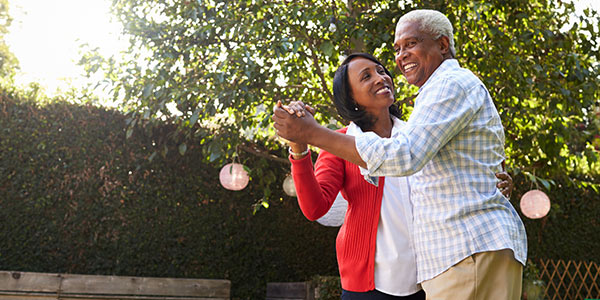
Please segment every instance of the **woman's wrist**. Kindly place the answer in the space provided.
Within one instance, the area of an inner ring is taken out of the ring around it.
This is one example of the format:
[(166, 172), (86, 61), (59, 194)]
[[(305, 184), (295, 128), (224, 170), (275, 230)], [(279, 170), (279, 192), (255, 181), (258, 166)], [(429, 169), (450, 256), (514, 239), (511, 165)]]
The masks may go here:
[(302, 145), (294, 144), (290, 143), (289, 152), (295, 160), (296, 159), (300, 159), (304, 157), (308, 154), (308, 149), (307, 145)]

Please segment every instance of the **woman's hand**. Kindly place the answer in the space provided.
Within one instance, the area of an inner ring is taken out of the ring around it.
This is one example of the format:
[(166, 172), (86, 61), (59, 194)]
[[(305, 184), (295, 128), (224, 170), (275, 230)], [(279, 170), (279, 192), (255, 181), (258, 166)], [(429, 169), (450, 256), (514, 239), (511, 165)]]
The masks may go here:
[(499, 188), (504, 196), (509, 199), (511, 194), (514, 187), (512, 178), (507, 172), (503, 171), (495, 174), (495, 176), (502, 181), (496, 184), (497, 188)]
[(301, 101), (292, 101), (287, 105), (282, 105), (281, 101), (277, 101), (277, 107), (281, 107), (291, 115), (295, 115), (300, 118), (304, 116), (306, 111), (307, 111), (312, 115), (314, 115), (314, 109), (310, 106), (305, 104)]
[[(305, 110), (314, 115), (314, 109), (307, 105), (305, 105), (300, 101), (293, 101), (289, 103), (291, 104), (286, 105), (282, 105), (281, 101), (277, 101), (276, 107), (282, 108), (291, 115), (296, 115), (297, 117), (301, 117), (305, 115)], [(306, 156), (304, 153), (308, 148), (307, 144), (296, 143), (294, 142), (288, 141), (289, 149), (293, 159), (300, 159)]]

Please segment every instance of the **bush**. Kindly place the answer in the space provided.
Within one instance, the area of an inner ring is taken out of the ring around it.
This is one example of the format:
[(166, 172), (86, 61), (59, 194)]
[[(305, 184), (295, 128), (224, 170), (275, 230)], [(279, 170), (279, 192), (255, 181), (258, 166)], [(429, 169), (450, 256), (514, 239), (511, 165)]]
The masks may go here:
[[(118, 112), (96, 107), (56, 102), (41, 106), (23, 100), (13, 99), (5, 94), (0, 101), (0, 218), (3, 224), (0, 233), (0, 269), (21, 271), (167, 277), (220, 278), (232, 280), (232, 298), (256, 299), (264, 297), (267, 281), (308, 281), (314, 274), (337, 275), (334, 241), (337, 229), (324, 227), (307, 221), (302, 215), (295, 200), (275, 190), (270, 206), (253, 214), (253, 206), (263, 193), (253, 188), (252, 182), (241, 192), (223, 190), (218, 181), (219, 166), (208, 164), (195, 146), (189, 146), (185, 155), (170, 151), (149, 161), (154, 141), (162, 138), (170, 130), (169, 126), (136, 132), (129, 139), (125, 139), (125, 117)], [(255, 157), (242, 157), (246, 166), (267, 162)], [(279, 174), (281, 184), (288, 165), (273, 165)]]

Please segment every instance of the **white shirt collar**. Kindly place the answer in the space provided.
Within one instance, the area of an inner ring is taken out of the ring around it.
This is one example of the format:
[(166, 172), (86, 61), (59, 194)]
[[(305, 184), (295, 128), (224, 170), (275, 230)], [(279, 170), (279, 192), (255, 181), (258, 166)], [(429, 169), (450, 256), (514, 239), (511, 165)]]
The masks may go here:
[[(348, 129), (346, 133), (347, 135), (356, 136), (360, 135), (364, 133), (360, 127), (353, 122), (352, 122), (348, 125)], [(394, 137), (399, 131), (404, 124), (405, 122), (392, 115), (393, 125), (391, 136), (392, 137)]]

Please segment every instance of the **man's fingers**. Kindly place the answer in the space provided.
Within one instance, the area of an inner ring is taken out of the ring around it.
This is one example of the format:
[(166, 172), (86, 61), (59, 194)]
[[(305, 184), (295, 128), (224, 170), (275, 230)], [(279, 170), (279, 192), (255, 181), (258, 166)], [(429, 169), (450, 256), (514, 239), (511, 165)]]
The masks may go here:
[(276, 132), (280, 130), (281, 127), (282, 126), (277, 123), (273, 123), (273, 127), (274, 127)]
[(310, 107), (312, 106), (306, 105), (305, 104), (305, 109), (310, 113), (311, 113), (313, 116), (315, 112), (314, 108)]
[(281, 121), (281, 119), (285, 119), (289, 115), (288, 111), (285, 110), (283, 106), (281, 107), (275, 107), (273, 114), (273, 116), (279, 118)]

